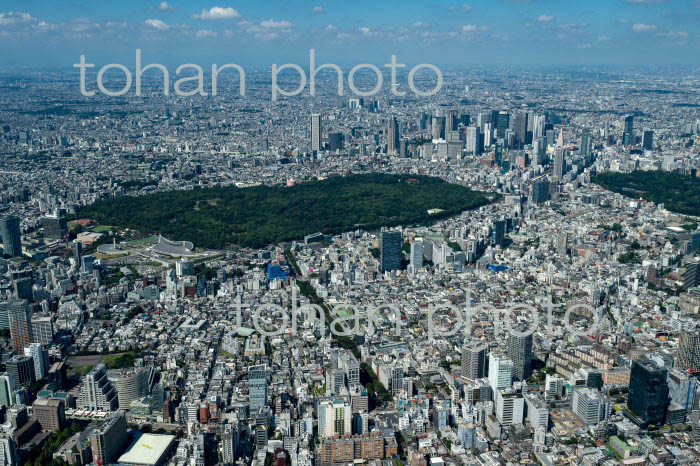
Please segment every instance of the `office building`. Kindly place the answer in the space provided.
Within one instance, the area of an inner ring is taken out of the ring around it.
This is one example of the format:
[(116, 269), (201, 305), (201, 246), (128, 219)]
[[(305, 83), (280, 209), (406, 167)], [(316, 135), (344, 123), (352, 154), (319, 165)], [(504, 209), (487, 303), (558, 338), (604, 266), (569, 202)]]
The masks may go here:
[(562, 256), (566, 256), (568, 253), (568, 232), (561, 232), (557, 238), (557, 253)]
[(604, 420), (607, 416), (608, 406), (600, 393), (592, 389), (584, 387), (578, 387), (574, 389), (572, 396), (572, 405), (571, 410), (587, 425), (592, 425)]
[(496, 131), (496, 137), (500, 139), (506, 137), (506, 131), (509, 129), (510, 115), (507, 111), (501, 111), (499, 112), (494, 112), (495, 117), (494, 119), (494, 123)]
[(518, 424), (522, 424), (524, 416), (524, 406), (525, 406), (523, 394), (521, 393), (509, 390), (495, 390), (496, 401), (495, 404), (496, 416), (501, 425), (504, 426)]
[(320, 114), (311, 114), (311, 151), (321, 151), (321, 118)]
[(402, 367), (398, 366), (391, 367), (391, 374), (390, 389), (393, 396), (398, 396), (404, 387), (404, 372)]
[(9, 313), (10, 307), (13, 303), (13, 301), (2, 301), (0, 304), (0, 329), (5, 329), (10, 330), (9, 319)]
[(34, 367), (34, 361), (31, 356), (23, 355), (15, 355), (6, 362), (6, 370), (9, 376), (13, 378), (16, 384), (27, 387), (36, 381), (36, 373)]
[(654, 132), (651, 130), (645, 130), (643, 133), (642, 143), (644, 151), (645, 150), (653, 150), (653, 146)]
[(46, 347), (39, 343), (30, 343), (24, 350), (24, 354), (32, 358), (34, 366), (36, 380), (42, 380), (48, 372), (50, 367), (48, 351)]
[(333, 437), (338, 436), (342, 437), (352, 432), (352, 412), (350, 403), (342, 399), (334, 399), (320, 401), (318, 407), (318, 427), (319, 437)]
[(700, 286), (700, 262), (693, 262), (685, 264), (685, 271), (683, 275), (683, 288), (686, 290), (696, 287)]
[(20, 221), (18, 217), (14, 216), (6, 216), (0, 220), (0, 235), (2, 239), (4, 255), (11, 257), (21, 257), (22, 255), (20, 225)]
[(230, 421), (223, 425), (221, 432), (223, 456), (223, 466), (233, 466), (237, 457), (237, 454), (240, 441), (241, 431), (241, 422), (236, 418), (234, 421)]
[(491, 353), (489, 355), (489, 361), (488, 376), (489, 384), (493, 392), (511, 387), (513, 380), (513, 362), (508, 359), (504, 356)]
[(550, 198), (550, 182), (547, 178), (543, 177), (536, 180), (532, 182), (532, 189), (531, 202), (535, 204), (541, 204), (548, 201)]
[(362, 435), (369, 432), (369, 414), (365, 411), (353, 412), (352, 431), (353, 435)]
[(686, 413), (697, 410), (699, 401), (697, 396), (699, 388), (698, 379), (680, 370), (674, 368), (668, 371), (668, 379), (669, 395), (672, 401), (682, 407)]
[[(514, 380), (523, 381), (527, 380), (531, 376), (532, 350), (533, 339), (532, 334), (521, 336), (511, 333), (507, 338), (508, 356), (513, 364), (513, 376)], [(523, 333), (527, 329), (518, 328), (518, 333)]]
[(32, 343), (37, 343), (47, 345), (53, 341), (54, 337), (54, 331), (53, 322), (51, 316), (33, 316), (31, 321), (32, 335)]
[(77, 406), (81, 409), (87, 410), (114, 411), (118, 409), (118, 404), (117, 393), (112, 384), (108, 378), (105, 364), (98, 364), (84, 377), (77, 402)]
[(445, 120), (445, 139), (447, 139), (447, 135), (451, 132), (455, 131), (457, 128), (457, 120), (456, 120), (454, 111), (449, 111), (446, 113)]
[(33, 281), (31, 277), (22, 277), (16, 279), (12, 282), (14, 294), (15, 299), (20, 300), (25, 300), (29, 302), (33, 302)]
[(487, 347), (479, 341), (472, 341), (466, 343), (462, 350), (461, 359), (461, 366), (462, 376), (463, 376), (471, 380), (475, 380), (486, 376), (486, 361)]
[(483, 153), (484, 146), (483, 137), (480, 131), (479, 127), (466, 127), (466, 151), (475, 155), (479, 155)]
[(19, 466), (21, 465), (16, 443), (13, 436), (2, 434), (0, 437), (0, 465), (5, 466)]
[(44, 230), (44, 239), (51, 240), (62, 239), (67, 235), (68, 231), (67, 221), (64, 211), (57, 210), (53, 215), (42, 218), (42, 223)]
[(498, 246), (503, 247), (505, 244), (506, 222), (504, 219), (494, 221), (492, 232), (492, 238), (491, 238), (493, 246)]
[(549, 402), (554, 400), (561, 396), (562, 394), (564, 382), (560, 377), (554, 376), (547, 373), (545, 381), (545, 400)]
[(700, 372), (700, 332), (694, 331), (682, 331), (679, 338), (678, 361), (678, 367), (682, 370), (691, 373)]
[(135, 367), (108, 371), (108, 378), (115, 389), (117, 394), (118, 406), (121, 409), (128, 409), (132, 401), (141, 399), (147, 395), (149, 390), (149, 376), (153, 370), (151, 367)]
[(31, 312), (30, 308), (25, 300), (10, 302), (7, 308), (8, 312), (8, 318), (12, 349), (22, 353), (25, 347), (29, 345), (32, 341)]
[(80, 241), (75, 240), (72, 244), (73, 248), (73, 256), (78, 266), (82, 263), (81, 261), (83, 250), (83, 243)]
[(15, 404), (13, 393), (16, 387), (15, 377), (7, 373), (2, 373), (0, 376), (0, 406), (9, 407)]
[(344, 143), (344, 137), (343, 133), (337, 132), (329, 133), (328, 138), (329, 149), (332, 153), (343, 149)]
[(655, 362), (646, 359), (632, 362), (628, 396), (628, 406), (632, 412), (640, 418), (644, 424), (663, 425), (668, 404), (669, 392), (667, 381), (667, 370), (659, 368)]
[(410, 265), (414, 271), (423, 267), (424, 263), (424, 252), (425, 244), (421, 239), (417, 239), (411, 244), (410, 261)]
[(463, 448), (468, 450), (474, 447), (475, 440), (476, 436), (476, 425), (470, 424), (461, 423), (458, 427), (458, 437)]
[(400, 137), (398, 125), (395, 116), (391, 116), (389, 120), (387, 132), (387, 153), (390, 155), (398, 155)]
[(250, 411), (251, 415), (256, 415), (260, 409), (263, 409), (267, 407), (268, 399), (268, 392), (267, 369), (267, 365), (257, 365), (249, 368), (248, 373), (248, 383), (250, 407)]
[(336, 367), (342, 370), (349, 386), (356, 386), (360, 384), (360, 363), (351, 352), (340, 352), (336, 353), (335, 367)]
[(552, 176), (554, 181), (561, 181), (565, 172), (565, 149), (562, 147), (557, 147), (555, 150), (555, 154), (553, 172)]
[(527, 418), (533, 429), (537, 430), (539, 427), (545, 430), (548, 430), (549, 422), (549, 410), (546, 401), (539, 395), (532, 393), (525, 395), (525, 401), (527, 408)]
[(381, 248), (380, 253), (380, 258), (381, 272), (400, 270), (403, 256), (402, 247), (402, 235), (401, 231), (391, 231), (385, 230), (380, 233), (380, 244)]
[(626, 146), (632, 145), (635, 143), (634, 128), (634, 115), (627, 115), (623, 121), (623, 138), (622, 143)]
[(128, 440), (127, 435), (127, 424), (124, 415), (118, 414), (114, 414), (101, 425), (90, 432), (89, 439), (92, 451), (93, 462), (97, 464), (107, 464), (116, 462), (120, 455), (127, 445)]
[(528, 121), (528, 113), (523, 111), (516, 113), (514, 125), (515, 135), (515, 144), (516, 148), (521, 149), (530, 142), (528, 139), (527, 123)]
[(65, 423), (65, 409), (63, 400), (53, 399), (38, 399), (32, 404), (34, 418), (38, 421), (45, 432), (55, 432), (61, 430)]
[(592, 154), (593, 146), (593, 136), (587, 133), (582, 135), (581, 140), (581, 145), (580, 150), (582, 155), (589, 158)]

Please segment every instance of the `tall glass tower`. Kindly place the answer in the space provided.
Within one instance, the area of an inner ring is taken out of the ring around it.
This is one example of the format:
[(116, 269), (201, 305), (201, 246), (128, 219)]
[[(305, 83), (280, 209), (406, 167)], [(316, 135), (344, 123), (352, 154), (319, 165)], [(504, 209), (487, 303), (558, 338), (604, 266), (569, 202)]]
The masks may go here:
[(250, 413), (252, 417), (262, 408), (267, 406), (268, 391), (267, 374), (266, 365), (257, 365), (249, 368), (248, 378), (248, 382), (250, 406)]
[(632, 412), (639, 416), (645, 424), (663, 425), (668, 404), (669, 390), (667, 382), (667, 370), (659, 368), (652, 360), (642, 360), (640, 361), (633, 361), (631, 371), (628, 398), (628, 406)]

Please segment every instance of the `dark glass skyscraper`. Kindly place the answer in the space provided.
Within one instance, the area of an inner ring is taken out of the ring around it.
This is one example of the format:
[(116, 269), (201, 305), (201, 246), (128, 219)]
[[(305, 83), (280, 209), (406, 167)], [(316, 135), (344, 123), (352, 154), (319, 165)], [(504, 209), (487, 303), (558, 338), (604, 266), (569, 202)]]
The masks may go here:
[(624, 120), (623, 127), (623, 145), (633, 145), (635, 141), (634, 132), (634, 115), (627, 115)]
[(499, 246), (503, 247), (505, 243), (506, 223), (507, 222), (503, 219), (499, 220), (495, 220), (493, 228), (492, 233), (492, 246)]
[(392, 116), (389, 121), (387, 135), (388, 146), (387, 148), (388, 154), (393, 155), (397, 155), (399, 147), (399, 139), (400, 137), (398, 125), (395, 116)]
[(641, 360), (639, 361), (633, 361), (631, 371), (628, 398), (628, 406), (632, 412), (640, 418), (646, 424), (663, 425), (668, 404), (669, 394), (669, 390), (667, 382), (667, 370), (659, 368), (652, 360)]
[(381, 254), (380, 259), (382, 272), (397, 270), (401, 269), (402, 249), (402, 233), (399, 231), (382, 231), (380, 235), (381, 247)]
[(527, 143), (527, 130), (528, 112), (519, 112), (515, 118), (515, 122), (514, 126), (516, 138), (516, 144), (518, 148), (523, 148)]
[[(513, 362), (513, 379), (521, 381), (525, 380), (531, 375), (532, 357), (532, 351), (533, 339), (532, 334), (521, 336), (510, 334), (507, 341), (508, 349), (508, 356)], [(521, 328), (517, 329), (521, 333), (527, 329)]]
[(496, 130), (497, 138), (505, 138), (506, 132), (509, 127), (510, 121), (510, 113), (503, 111), (496, 113), (494, 123)]
[(0, 234), (3, 242), (4, 254), (13, 257), (21, 257), (22, 255), (21, 243), (20, 222), (19, 218), (15, 216), (8, 216), (0, 220)]

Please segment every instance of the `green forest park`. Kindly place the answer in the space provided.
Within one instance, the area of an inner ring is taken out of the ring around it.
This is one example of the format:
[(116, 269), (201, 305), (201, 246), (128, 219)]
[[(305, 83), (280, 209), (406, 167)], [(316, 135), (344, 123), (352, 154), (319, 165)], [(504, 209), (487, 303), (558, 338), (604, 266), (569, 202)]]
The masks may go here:
[(607, 173), (596, 176), (592, 181), (608, 190), (634, 198), (639, 198), (659, 204), (663, 203), (666, 209), (677, 213), (694, 216), (700, 216), (700, 178), (662, 171), (635, 171), (630, 173)]
[[(369, 230), (386, 226), (431, 224), (437, 220), (488, 204), (490, 198), (484, 193), (432, 177), (412, 175), (358, 174), (304, 183), (289, 187), (281, 185), (238, 188), (233, 186), (180, 190), (137, 196), (126, 196), (101, 200), (80, 210), (79, 215), (106, 224), (135, 229), (147, 233), (157, 233), (174, 240), (190, 240), (198, 247), (218, 249), (234, 245), (245, 247), (261, 247), (268, 244), (301, 239), (306, 235), (317, 232), (336, 234), (361, 228)], [(435, 208), (438, 212), (427, 213)]]

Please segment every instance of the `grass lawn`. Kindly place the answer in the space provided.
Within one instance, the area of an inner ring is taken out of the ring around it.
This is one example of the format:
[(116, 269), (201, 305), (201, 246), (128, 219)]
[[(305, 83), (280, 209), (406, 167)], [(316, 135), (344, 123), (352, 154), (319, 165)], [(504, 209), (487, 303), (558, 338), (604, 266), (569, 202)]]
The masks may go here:
[(142, 238), (136, 240), (128, 241), (128, 246), (133, 247), (142, 247), (157, 243), (158, 239), (158, 237), (154, 235)]
[(97, 233), (107, 233), (116, 229), (115, 228), (114, 226), (104, 225), (98, 225), (97, 227), (93, 228), (93, 231)]
[(135, 352), (125, 352), (121, 353), (115, 353), (104, 355), (104, 364), (110, 369), (116, 369), (123, 368), (132, 367), (134, 359), (138, 357), (138, 354)]

